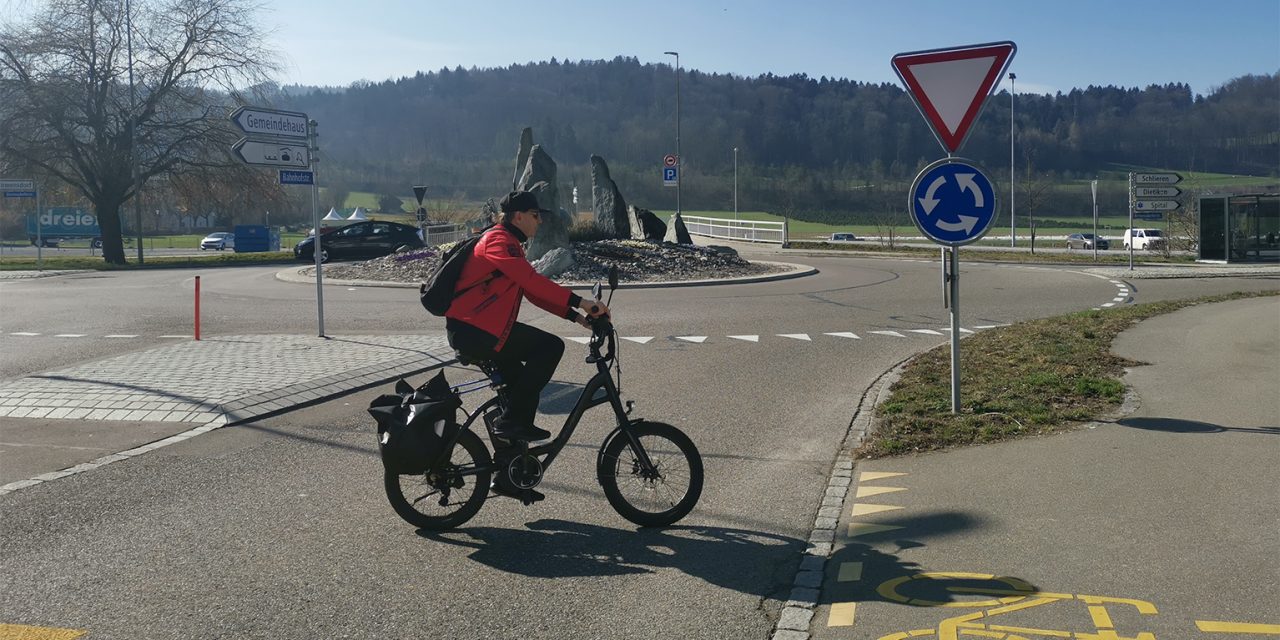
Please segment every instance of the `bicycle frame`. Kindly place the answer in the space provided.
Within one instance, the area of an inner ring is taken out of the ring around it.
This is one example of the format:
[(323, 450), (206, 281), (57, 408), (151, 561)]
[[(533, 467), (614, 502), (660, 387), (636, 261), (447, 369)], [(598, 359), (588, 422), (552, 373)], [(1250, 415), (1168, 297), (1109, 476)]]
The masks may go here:
[[(567, 417), (558, 435), (549, 443), (529, 448), (526, 455), (545, 456), (541, 461), (544, 476), (558, 455), (568, 443), (585, 412), (590, 409), (608, 403), (614, 411), (618, 426), (604, 441), (601, 450), (620, 432), (626, 437), (645, 468), (652, 468), (652, 462), (628, 427), (632, 422), (622, 402), (620, 393), (610, 373), (613, 365), (614, 354), (611, 349), (609, 356), (595, 361), (598, 371), (586, 384), (573, 409)], [(446, 451), (451, 451), (461, 433), (469, 429), (489, 409), (499, 404), (501, 398), (495, 395), (472, 412), (447, 444)], [(493, 463), (459, 472), (459, 475), (471, 475), (483, 471), (499, 470), (499, 465)], [(595, 395), (603, 389), (604, 393), (600, 398)]]

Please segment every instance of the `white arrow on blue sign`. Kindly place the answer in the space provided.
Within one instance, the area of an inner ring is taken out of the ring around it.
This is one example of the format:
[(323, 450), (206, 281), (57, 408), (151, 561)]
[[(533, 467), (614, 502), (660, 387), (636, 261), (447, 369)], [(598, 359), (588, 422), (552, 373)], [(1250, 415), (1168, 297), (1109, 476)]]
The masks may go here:
[(921, 232), (936, 243), (954, 247), (972, 243), (985, 235), (994, 220), (997, 208), (994, 189), (982, 170), (970, 161), (957, 158), (945, 158), (929, 165), (917, 177), (911, 188), (910, 205), (913, 221)]

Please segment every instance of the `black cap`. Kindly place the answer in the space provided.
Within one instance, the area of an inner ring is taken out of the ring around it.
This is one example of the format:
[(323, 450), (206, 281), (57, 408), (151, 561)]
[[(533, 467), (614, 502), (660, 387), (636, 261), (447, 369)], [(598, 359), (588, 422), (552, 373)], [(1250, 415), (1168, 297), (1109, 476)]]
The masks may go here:
[(533, 210), (542, 213), (550, 213), (550, 210), (544, 209), (539, 206), (536, 196), (530, 192), (526, 191), (512, 191), (503, 198), (500, 203), (500, 208), (503, 213), (510, 213)]

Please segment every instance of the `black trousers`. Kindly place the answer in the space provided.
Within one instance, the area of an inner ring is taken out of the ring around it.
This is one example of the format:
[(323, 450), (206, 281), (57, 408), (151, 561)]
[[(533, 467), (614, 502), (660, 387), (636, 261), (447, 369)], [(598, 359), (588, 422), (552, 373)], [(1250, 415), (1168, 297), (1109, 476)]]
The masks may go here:
[(453, 348), (472, 359), (493, 361), (506, 384), (510, 403), (502, 418), (522, 424), (532, 424), (539, 404), (540, 394), (552, 377), (566, 348), (562, 339), (545, 331), (519, 322), (515, 323), (501, 351), (495, 352), (496, 337), (464, 323), (451, 321), (448, 325), (448, 340)]

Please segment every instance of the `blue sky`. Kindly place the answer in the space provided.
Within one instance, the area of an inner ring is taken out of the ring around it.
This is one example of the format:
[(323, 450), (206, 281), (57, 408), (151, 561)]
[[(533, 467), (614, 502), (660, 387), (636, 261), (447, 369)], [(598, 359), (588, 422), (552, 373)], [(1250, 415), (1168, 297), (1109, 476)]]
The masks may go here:
[(418, 0), (266, 0), (259, 15), (263, 25), (277, 27), (270, 45), (282, 52), (280, 82), (344, 86), (361, 79), (378, 81), (446, 67), (490, 67), (546, 60), (608, 59), (620, 55), (637, 57), (641, 62), (672, 62), (663, 51), (678, 50), (683, 68), (744, 75), (800, 73), (865, 81), (899, 83), (888, 62), (895, 53), (1004, 40), (1014, 40), (1019, 50), (1009, 69), (1017, 74), (1017, 90), (1047, 93), (1092, 85), (1142, 86), (1183, 81), (1201, 95), (1239, 75), (1280, 72), (1280, 0), (1125, 0), (1057, 2), (1002, 0), (912, 0), (795, 2), (666, 0), (655, 2), (592, 2), (576, 0), (545, 0), (540, 3), (483, 0), (445, 2)]

